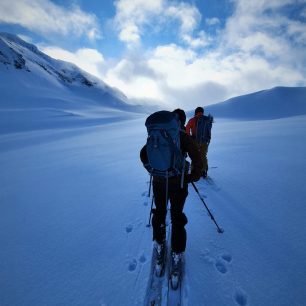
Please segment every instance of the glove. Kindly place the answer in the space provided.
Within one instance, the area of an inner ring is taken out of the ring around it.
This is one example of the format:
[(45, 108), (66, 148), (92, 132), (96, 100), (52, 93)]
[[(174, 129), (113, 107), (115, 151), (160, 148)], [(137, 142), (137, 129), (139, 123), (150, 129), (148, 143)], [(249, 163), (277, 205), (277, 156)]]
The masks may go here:
[(185, 182), (189, 184), (190, 182), (191, 184), (191, 175), (190, 174), (186, 174), (185, 177)]
[(199, 177), (200, 178), (195, 177), (191, 174), (187, 174), (185, 177), (185, 180), (187, 183), (196, 182), (201, 178)]

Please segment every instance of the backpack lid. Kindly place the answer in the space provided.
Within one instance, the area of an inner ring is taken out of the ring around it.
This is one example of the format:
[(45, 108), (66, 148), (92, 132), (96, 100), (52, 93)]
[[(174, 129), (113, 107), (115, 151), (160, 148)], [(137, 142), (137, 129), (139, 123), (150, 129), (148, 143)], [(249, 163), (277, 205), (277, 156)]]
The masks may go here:
[(164, 111), (158, 111), (152, 114), (146, 119), (145, 126), (148, 127), (157, 124), (165, 124), (170, 122), (175, 118), (177, 121), (177, 115), (169, 111)]

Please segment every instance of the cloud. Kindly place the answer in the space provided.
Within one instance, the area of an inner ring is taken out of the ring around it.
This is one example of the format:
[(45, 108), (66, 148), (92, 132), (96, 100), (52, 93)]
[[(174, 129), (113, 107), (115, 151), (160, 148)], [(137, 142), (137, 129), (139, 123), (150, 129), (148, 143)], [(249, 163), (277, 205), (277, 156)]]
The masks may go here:
[(206, 18), (205, 20), (206, 24), (210, 26), (214, 26), (220, 24), (220, 20), (218, 18), (214, 17), (215, 18)]
[(119, 0), (115, 2), (116, 11), (116, 15), (114, 18), (114, 22), (119, 32), (119, 39), (129, 44), (138, 43), (140, 42), (141, 36), (142, 27), (146, 24), (148, 24), (153, 16), (155, 16), (161, 12), (163, 0)]
[[(226, 97), (226, 91), (223, 85), (218, 83), (218, 77), (215, 76), (216, 81), (212, 81), (212, 74), (206, 74), (208, 68), (212, 72), (214, 72), (212, 64), (210, 68), (208, 66), (209, 60), (205, 61), (199, 59), (196, 53), (192, 49), (187, 50), (174, 44), (160, 46), (144, 54), (141, 60), (127, 59), (120, 60), (115, 66), (110, 68), (103, 79), (108, 83), (123, 90), (128, 97), (133, 100), (152, 100), (159, 103), (166, 103), (168, 107), (185, 106), (192, 108), (198, 104), (203, 103), (207, 104), (218, 101)], [(207, 70), (202, 70), (204, 65)]]
[(79, 36), (84, 35), (88, 37), (88, 39), (94, 40), (100, 38), (101, 36), (97, 20), (95, 15), (83, 12), (79, 7), (75, 5), (69, 8), (65, 8), (52, 2), (49, 0), (20, 0), (16, 1), (2, 0), (0, 2), (0, 23), (18, 24), (34, 32), (45, 34), (54, 33), (64, 35), (73, 34)]
[(165, 25), (175, 22), (178, 22), (177, 30), (179, 38), (183, 40), (185, 43), (194, 48), (202, 47), (207, 45), (209, 41), (203, 31), (199, 32), (194, 38), (194, 32), (197, 28), (201, 20), (201, 15), (196, 6), (182, 1), (180, 2), (164, 0), (119, 0), (115, 2), (116, 10), (116, 15), (114, 18), (114, 23), (119, 33), (119, 39), (124, 42), (130, 47), (140, 45), (142, 36), (145, 35), (145, 27), (152, 27), (157, 31), (162, 30)]
[[(190, 109), (201, 103), (205, 105), (218, 102), (231, 97), (280, 85), (287, 86), (295, 86), (306, 85), (306, 71), (305, 38), (306, 34), (305, 23), (300, 20), (293, 20), (287, 10), (296, 3), (291, 0), (269, 0), (255, 1), (233, 0), (235, 9), (232, 15), (226, 20), (224, 28), (218, 30), (214, 38), (199, 28), (202, 16), (195, 6), (184, 2), (159, 1), (154, 11), (151, 6), (144, 11), (140, 8), (136, 15), (130, 14), (131, 20), (135, 20), (137, 14), (139, 22), (134, 23), (138, 44), (141, 40), (141, 36), (146, 34), (145, 25), (155, 19), (158, 13), (160, 23), (177, 21), (179, 25), (178, 29), (179, 37), (184, 44), (175, 43), (157, 46), (149, 51), (139, 54), (138, 60), (128, 59), (123, 59), (114, 67), (110, 67), (107, 74), (106, 81), (123, 89), (130, 98), (145, 99), (152, 99), (166, 102), (169, 106), (185, 106)], [(209, 26), (219, 25), (220, 19), (212, 18), (204, 21)], [(302, 4), (306, 0), (297, 0)], [(126, 0), (125, 4), (134, 2)], [(197, 48), (202, 48), (200, 53)], [(301, 15), (306, 12), (302, 10)]]
[(82, 69), (97, 77), (101, 78), (101, 68), (104, 64), (104, 58), (101, 53), (94, 49), (85, 48), (79, 49), (74, 53), (60, 48), (51, 46), (47, 47), (40, 46), (41, 51), (52, 57), (56, 59), (60, 59), (65, 61), (73, 63)]
[[(171, 1), (121, 0), (116, 2), (116, 25), (120, 39), (129, 45), (138, 46), (114, 61), (97, 57), (97, 61), (89, 62), (88, 58), (94, 59), (94, 56), (79, 52), (69, 53), (71, 60), (86, 70), (98, 76), (107, 83), (122, 90), (132, 101), (141, 101), (153, 103), (166, 104), (169, 108), (180, 107), (190, 110), (199, 105), (207, 105), (225, 100), (231, 97), (277, 86), (306, 86), (305, 23), (301, 17), (293, 19), (290, 9), (293, 0), (269, 0), (256, 1), (232, 0), (235, 5), (233, 13), (218, 30), (215, 37), (209, 36), (201, 26), (201, 13), (190, 4)], [(177, 25), (178, 35), (173, 39), (173, 43), (152, 46), (147, 50), (141, 42), (142, 37), (151, 33), (153, 26), (161, 27), (168, 23)], [(218, 25), (218, 19), (204, 21), (203, 27)]]
[[(255, 58), (259, 57), (268, 62), (270, 67), (280, 66), (293, 71), (306, 64), (305, 46), (306, 24), (298, 20), (294, 20), (286, 10), (295, 9), (293, 1), (287, 0), (259, 1), (255, 2), (236, 0), (237, 9), (231, 18), (227, 22), (226, 27), (222, 35), (222, 46), (224, 53), (239, 54), (243, 54), (244, 58)], [(301, 72), (305, 81), (305, 73)], [(305, 0), (301, 1), (305, 3)]]
[(204, 31), (200, 31), (196, 37), (194, 37), (191, 35), (187, 34), (183, 34), (182, 37), (183, 40), (190, 48), (195, 49), (202, 48), (208, 46), (212, 43), (212, 38), (205, 33)]
[(127, 59), (123, 59), (114, 67), (116, 68), (112, 69), (112, 73), (115, 74), (123, 80), (127, 82), (129, 82), (133, 81), (135, 77), (141, 77), (151, 79), (155, 79), (163, 76), (155, 71), (149, 67), (148, 63), (144, 60), (138, 60), (138, 61), (132, 58), (125, 58)]
[(170, 97), (177, 97), (174, 99), (172, 98), (172, 108), (180, 107), (187, 110), (191, 110), (200, 105), (204, 106), (211, 103), (212, 101), (217, 102), (224, 100), (227, 96), (228, 92), (226, 87), (216, 82), (208, 81), (192, 86), (187, 86), (179, 88), (167, 88), (167, 95)]
[(305, 23), (298, 21), (290, 21), (292, 22), (288, 22), (287, 29), (287, 33), (289, 37), (293, 39), (296, 43), (306, 45), (306, 27)]
[(166, 16), (175, 19), (179, 20), (181, 24), (180, 29), (181, 34), (185, 34), (190, 33), (197, 28), (198, 25), (201, 19), (201, 15), (199, 11), (195, 6), (188, 3), (182, 2), (178, 3), (174, 4), (176, 5), (169, 5), (164, 12)]
[(109, 84), (122, 90), (128, 98), (136, 100), (143, 98), (147, 100), (157, 101), (158, 103), (162, 103), (165, 97), (161, 89), (161, 84), (163, 81), (163, 76), (156, 71), (150, 68), (146, 60), (137, 61), (133, 59), (129, 58), (122, 59), (107, 71), (103, 78), (104, 81)]

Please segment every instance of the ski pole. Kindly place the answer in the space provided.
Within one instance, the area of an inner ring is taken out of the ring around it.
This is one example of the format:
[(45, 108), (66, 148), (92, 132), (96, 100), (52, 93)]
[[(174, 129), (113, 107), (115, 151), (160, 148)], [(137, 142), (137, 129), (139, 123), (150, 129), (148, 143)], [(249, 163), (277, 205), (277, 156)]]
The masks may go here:
[(150, 227), (151, 225), (151, 219), (153, 206), (154, 198), (154, 194), (152, 197), (151, 207), (150, 210), (149, 221), (147, 225), (146, 226), (146, 227)]
[(195, 182), (191, 182), (191, 183), (194, 188), (196, 192), (199, 196), (204, 205), (207, 210), (210, 217), (213, 221), (215, 224), (217, 228), (218, 233), (223, 233), (224, 231), (223, 229), (219, 227), (214, 217), (207, 206), (204, 200), (201, 196), (195, 184), (193, 183)]

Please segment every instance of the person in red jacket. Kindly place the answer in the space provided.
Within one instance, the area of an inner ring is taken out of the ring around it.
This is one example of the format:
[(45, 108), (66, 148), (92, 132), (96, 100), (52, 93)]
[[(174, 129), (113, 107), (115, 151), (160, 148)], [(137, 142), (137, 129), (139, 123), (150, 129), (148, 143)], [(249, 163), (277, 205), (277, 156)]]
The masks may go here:
[[(199, 151), (200, 151), (204, 167), (202, 173), (203, 178), (207, 178), (208, 167), (208, 163), (207, 156), (208, 148), (211, 138), (211, 129), (213, 120), (211, 116), (204, 116), (204, 111), (203, 107), (198, 107), (195, 109), (195, 113), (194, 117), (189, 120), (186, 126), (186, 133), (196, 140), (198, 147)], [(203, 122), (200, 124), (200, 120)]]

